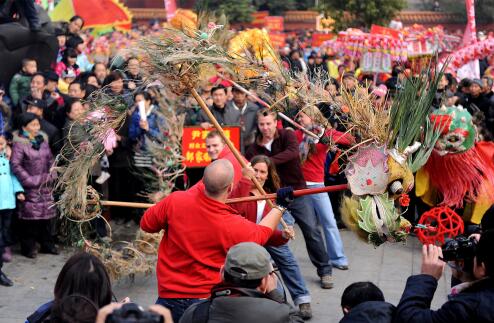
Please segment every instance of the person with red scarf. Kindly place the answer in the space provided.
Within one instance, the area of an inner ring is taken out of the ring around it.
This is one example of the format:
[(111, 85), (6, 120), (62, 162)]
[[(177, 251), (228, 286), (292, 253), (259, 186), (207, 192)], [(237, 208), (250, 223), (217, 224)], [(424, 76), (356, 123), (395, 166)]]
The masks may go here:
[[(316, 123), (316, 119), (322, 123), (326, 120), (317, 107), (304, 109), (298, 113), (298, 122), (307, 129), (322, 136), (321, 140), (315, 140), (300, 130), (296, 131), (297, 138), (299, 143), (300, 156), (303, 175), (308, 188), (317, 188), (324, 187), (324, 166), (328, 150), (328, 144), (332, 143), (347, 146), (352, 145), (353, 139), (350, 135), (343, 133), (331, 128), (325, 129)], [(348, 260), (344, 252), (343, 245), (338, 229), (329, 197), (327, 193), (321, 193), (317, 194), (309, 195), (309, 199), (316, 213), (323, 228), (326, 243), (327, 251), (332, 266), (342, 270), (348, 270)]]

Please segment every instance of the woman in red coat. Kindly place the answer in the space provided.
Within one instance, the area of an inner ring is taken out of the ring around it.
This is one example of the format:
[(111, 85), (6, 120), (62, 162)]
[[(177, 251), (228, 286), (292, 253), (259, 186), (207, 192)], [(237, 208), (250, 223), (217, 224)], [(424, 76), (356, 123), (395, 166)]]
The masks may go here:
[[(295, 305), (299, 307), (301, 315), (306, 319), (312, 317), (310, 305), (311, 298), (297, 262), (287, 243), (288, 242), (289, 232), (275, 231), (265, 247), (278, 267), (284, 282), (290, 293)], [(243, 170), (244, 176), (236, 186), (230, 195), (230, 198), (261, 195), (261, 194), (249, 179), (254, 176), (262, 186), (266, 193), (275, 193), (280, 186), (280, 180), (276, 172), (275, 166), (268, 156), (259, 155), (252, 158), (250, 162), (252, 169), (248, 168)], [(265, 200), (229, 204), (235, 209), (244, 217), (250, 221), (258, 223), (271, 209)], [(283, 218), (289, 225), (293, 225), (294, 221), (292, 217), (289, 213), (284, 213)]]

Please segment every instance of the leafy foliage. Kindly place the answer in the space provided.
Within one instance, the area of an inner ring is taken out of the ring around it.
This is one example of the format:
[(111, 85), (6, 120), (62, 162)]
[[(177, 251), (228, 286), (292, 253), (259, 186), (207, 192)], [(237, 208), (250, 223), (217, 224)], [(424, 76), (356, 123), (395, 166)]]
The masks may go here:
[(249, 22), (253, 19), (251, 15), (255, 10), (250, 1), (251, 0), (201, 0), (196, 2), (196, 10), (199, 12), (215, 12), (226, 15), (231, 23), (236, 23)]
[[(270, 15), (282, 15), (285, 11), (297, 9), (298, 5), (295, 0), (253, 0), (254, 4), (259, 11), (269, 11)], [(300, 2), (302, 1), (297, 1)]]
[[(477, 23), (487, 23), (494, 22), (494, 15), (492, 14), (494, 11), (494, 0), (477, 0), (473, 3), (475, 4), (475, 9), (476, 19)], [(446, 12), (453, 12), (458, 13), (462, 15), (465, 21), (467, 20), (465, 4), (465, 1), (461, 0), (439, 0), (440, 10)]]
[(371, 24), (383, 25), (387, 25), (391, 19), (395, 17), (396, 14), (406, 6), (406, 1), (402, 0), (350, 0), (346, 1), (334, 0), (323, 0), (321, 4), (321, 9), (329, 14), (332, 18), (336, 20), (335, 25), (336, 29), (341, 30), (351, 27), (358, 28), (370, 28)]

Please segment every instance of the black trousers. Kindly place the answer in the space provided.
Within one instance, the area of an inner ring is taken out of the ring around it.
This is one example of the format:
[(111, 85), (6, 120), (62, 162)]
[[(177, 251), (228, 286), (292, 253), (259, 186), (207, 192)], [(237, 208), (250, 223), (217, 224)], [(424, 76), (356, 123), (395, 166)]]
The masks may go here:
[(12, 234), (11, 231), (12, 219), (14, 211), (13, 209), (6, 209), (4, 210), (0, 210), (0, 247), (5, 247), (9, 246), (13, 244)]
[(38, 242), (40, 243), (42, 249), (49, 249), (54, 247), (54, 239), (52, 233), (52, 223), (54, 219), (40, 220), (29, 220), (19, 219), (19, 237), (21, 245), (21, 253), (26, 254), (33, 252), (35, 249), (35, 243)]

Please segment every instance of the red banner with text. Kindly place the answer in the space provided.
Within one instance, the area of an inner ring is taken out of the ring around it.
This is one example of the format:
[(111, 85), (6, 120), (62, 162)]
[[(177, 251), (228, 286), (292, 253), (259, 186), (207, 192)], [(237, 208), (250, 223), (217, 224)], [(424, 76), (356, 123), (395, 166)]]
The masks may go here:
[(259, 11), (251, 14), (252, 18), (250, 25), (255, 28), (263, 28), (265, 24), (265, 18), (270, 15), (268, 11)]
[(325, 41), (330, 40), (334, 38), (334, 34), (328, 33), (313, 33), (312, 38), (312, 47), (318, 47)]
[[(182, 148), (182, 154), (185, 159), (183, 164), (187, 167), (206, 167), (211, 161), (206, 149), (205, 139), (208, 133), (215, 130), (214, 128), (206, 130), (199, 127), (183, 127)], [(232, 142), (237, 149), (240, 150), (240, 127), (224, 127), (223, 129), (226, 135)]]
[(391, 36), (392, 38), (401, 39), (402, 37), (402, 35), (400, 31), (390, 28), (372, 24), (370, 32), (372, 34), (377, 34)]
[(281, 32), (284, 31), (284, 18), (281, 16), (268, 16), (266, 17), (265, 18), (265, 27), (269, 32), (277, 31)]

